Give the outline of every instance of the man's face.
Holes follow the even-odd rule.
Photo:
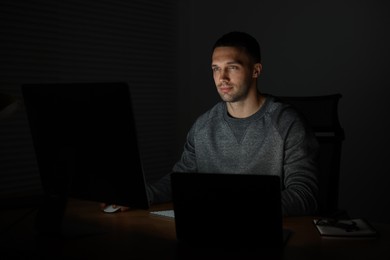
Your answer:
[[[243,50],[233,47],[218,47],[214,49],[212,57],[212,68],[214,80],[219,94],[224,101],[229,102],[234,102],[241,101],[245,99],[251,87],[256,87],[256,83],[257,73],[255,77],[255,67],[248,54]]]

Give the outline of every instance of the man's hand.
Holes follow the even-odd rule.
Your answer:
[[[100,206],[101,210],[108,213],[112,213],[120,211],[121,212],[128,211],[129,209],[129,207],[117,205],[110,204],[104,203],[100,203]],[[108,207],[111,206],[111,207],[109,210]]]

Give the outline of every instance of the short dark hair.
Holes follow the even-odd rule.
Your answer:
[[[215,43],[212,49],[213,52],[217,47],[235,47],[244,49],[253,59],[254,63],[261,63],[261,55],[260,46],[258,42],[254,37],[247,33],[238,31],[234,31],[225,34],[220,37]]]

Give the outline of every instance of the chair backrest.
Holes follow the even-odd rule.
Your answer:
[[[338,205],[339,195],[339,180],[342,142],[345,138],[344,131],[340,124],[338,114],[338,104],[342,95],[338,93],[329,95],[317,96],[285,96],[279,97],[284,101],[292,105],[305,116],[314,131],[320,145],[319,156],[318,160],[320,173],[319,178],[319,214],[323,216],[330,216],[339,211]]]

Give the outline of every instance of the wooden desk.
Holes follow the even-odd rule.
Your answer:
[[[1,243],[0,247],[1,251],[0,259],[31,259],[35,257],[39,259],[47,258],[54,259],[112,259],[120,257],[127,259],[264,259],[263,257],[242,252],[225,254],[221,252],[212,253],[178,248],[176,241],[174,220],[167,218],[150,215],[147,210],[135,210],[112,214],[101,213],[97,203],[71,199],[69,203],[64,221],[64,237],[37,237],[33,227],[36,211],[31,209],[15,209],[1,212]],[[325,239],[320,237],[312,223],[312,217],[284,218],[284,227],[290,229],[293,233],[283,251],[278,254],[266,255],[266,259],[325,259],[329,260],[342,259],[390,259],[390,225],[373,225],[381,232],[381,237],[377,239]],[[171,204],[153,205],[152,210],[162,210],[171,208]],[[11,224],[21,218],[15,225]]]

